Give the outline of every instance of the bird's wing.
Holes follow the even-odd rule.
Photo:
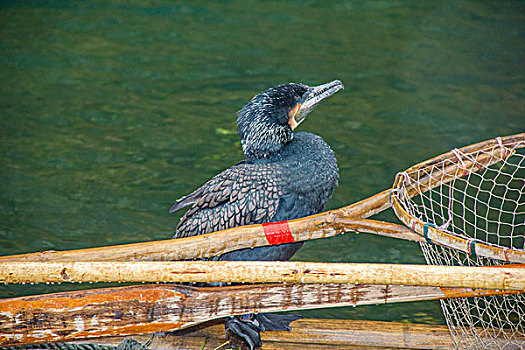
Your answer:
[[[194,204],[202,193],[204,186],[197,190],[192,193],[177,200],[175,204],[169,209],[169,213],[175,212],[176,211],[184,207]]]
[[[286,170],[275,163],[261,164],[251,164],[241,163],[234,166],[217,175],[196,191],[178,201],[172,208],[170,212],[191,204],[192,206],[181,219],[173,238],[187,237],[221,230],[237,226],[267,222],[273,218],[279,206],[280,197],[284,195],[282,180],[288,178]]]
[[[214,178],[200,188],[188,195],[184,196],[176,201],[176,203],[169,209],[169,213],[175,212],[177,210],[187,206],[192,205],[201,197],[203,193],[208,187],[207,185],[211,182],[215,180],[220,181],[217,177],[218,177],[227,171],[225,171]],[[240,165],[245,163],[245,161],[240,161],[232,167],[236,167]]]

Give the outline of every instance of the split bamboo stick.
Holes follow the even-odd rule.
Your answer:
[[[281,283],[281,284],[246,285],[210,288],[200,288],[169,284],[144,285],[127,287],[96,289],[15,298],[0,300],[0,345],[4,346],[34,343],[59,342],[116,335],[126,336],[183,329],[199,323],[232,315],[254,312],[273,312],[331,307],[379,304],[458,297],[492,295],[496,291],[429,287],[394,286],[384,285],[374,286],[347,284],[326,284],[322,285]],[[510,292],[499,292],[496,294],[507,294]]]
[[[308,283],[344,283],[367,284],[409,285],[510,290],[525,291],[525,265],[518,265],[495,267],[442,266],[426,265],[377,264],[357,263],[274,262],[217,261],[179,261],[175,262],[0,262],[0,283],[85,282],[193,282],[260,283],[283,282]]]
[[[113,246],[64,251],[48,251],[7,256],[0,256],[0,262],[15,261],[37,261],[41,262],[50,261],[170,261],[200,259],[219,255],[236,250],[264,246],[269,244],[263,225],[248,225],[191,237]],[[361,219],[351,219],[340,217],[339,209],[299,219],[287,221],[288,225],[295,242],[330,237],[350,231],[370,233],[397,238],[409,239],[413,241],[424,242],[423,238],[404,226],[380,221]],[[389,195],[383,195],[386,199]],[[363,207],[359,207],[360,213]]]

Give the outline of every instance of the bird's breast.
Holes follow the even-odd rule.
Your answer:
[[[319,136],[307,133],[297,133],[293,141],[288,144],[281,154],[280,167],[287,169],[286,173],[288,177],[285,182],[286,186],[286,192],[292,196],[296,206],[304,207],[307,212],[311,211],[316,212],[321,211],[328,200],[331,196],[338,181],[338,171],[337,162],[333,152],[327,143]],[[304,212],[302,216],[312,214]]]

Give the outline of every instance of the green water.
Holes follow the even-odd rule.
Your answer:
[[[365,198],[390,186],[396,173],[415,163],[456,147],[494,137],[525,131],[524,101],[525,3],[501,1],[289,1],[260,2],[232,1],[213,2],[186,1],[179,3],[156,1],[1,1],[0,6],[0,170],[0,255],[55,249],[62,250],[170,238],[181,214],[168,216],[168,208],[178,198],[194,190],[218,172],[243,158],[233,115],[257,92],[280,83],[294,81],[313,85],[340,78],[347,88],[320,105],[299,129],[319,134],[334,148],[340,167],[340,183],[327,208],[336,208]],[[417,244],[363,234],[351,234],[307,243],[294,259],[311,261],[420,263],[424,261]],[[444,323],[438,301],[418,303],[309,311],[304,316]],[[0,298],[79,288],[75,286],[0,286]],[[388,212],[380,218],[393,219]]]

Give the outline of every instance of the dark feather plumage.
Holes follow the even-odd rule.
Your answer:
[[[299,84],[284,84],[260,93],[241,109],[238,116],[238,129],[246,159],[223,171],[194,192],[178,200],[170,209],[170,213],[186,206],[192,206],[182,217],[173,238],[193,236],[244,225],[295,219],[320,212],[332,194],[338,180],[337,162],[331,149],[319,136],[303,132],[294,133],[293,130],[320,101],[343,87],[339,80],[313,88]],[[299,242],[234,251],[211,259],[216,260],[258,260],[263,261],[288,260],[303,243]],[[247,331],[240,318],[233,318],[226,327],[245,339],[252,348],[260,343],[257,332]],[[268,316],[259,322],[259,329],[284,329],[274,327],[277,323],[268,321]],[[283,321],[286,327],[293,317]],[[294,119],[296,111],[300,117]],[[277,314],[272,320],[280,318]]]
[[[240,111],[237,119],[239,132],[246,158],[213,178],[194,192],[180,199],[170,209],[170,213],[186,206],[192,206],[181,219],[173,238],[185,237],[217,231],[237,226],[293,219],[320,212],[332,194],[338,178],[338,171],[336,160],[330,147],[318,136],[303,132],[293,133],[289,123],[289,113],[298,104],[305,101],[304,95],[312,94],[313,89],[301,84],[283,84],[258,94]],[[275,247],[263,247],[232,252],[216,258],[222,260],[288,260],[302,244],[298,243]]]
[[[236,226],[247,217],[258,217],[258,219],[252,220],[248,223],[260,223],[268,221],[275,215],[279,202],[268,187],[268,183],[280,183],[280,187],[284,187],[282,177],[285,172],[274,164],[249,164],[243,163],[230,168],[216,176],[196,191],[176,204],[183,203],[192,206],[181,219],[175,238],[191,236],[197,234],[203,234]],[[227,223],[222,224],[217,220],[212,220],[212,224],[206,230],[202,230],[208,217],[217,219],[221,217],[228,218]],[[261,168],[273,169],[272,173],[265,171]]]

